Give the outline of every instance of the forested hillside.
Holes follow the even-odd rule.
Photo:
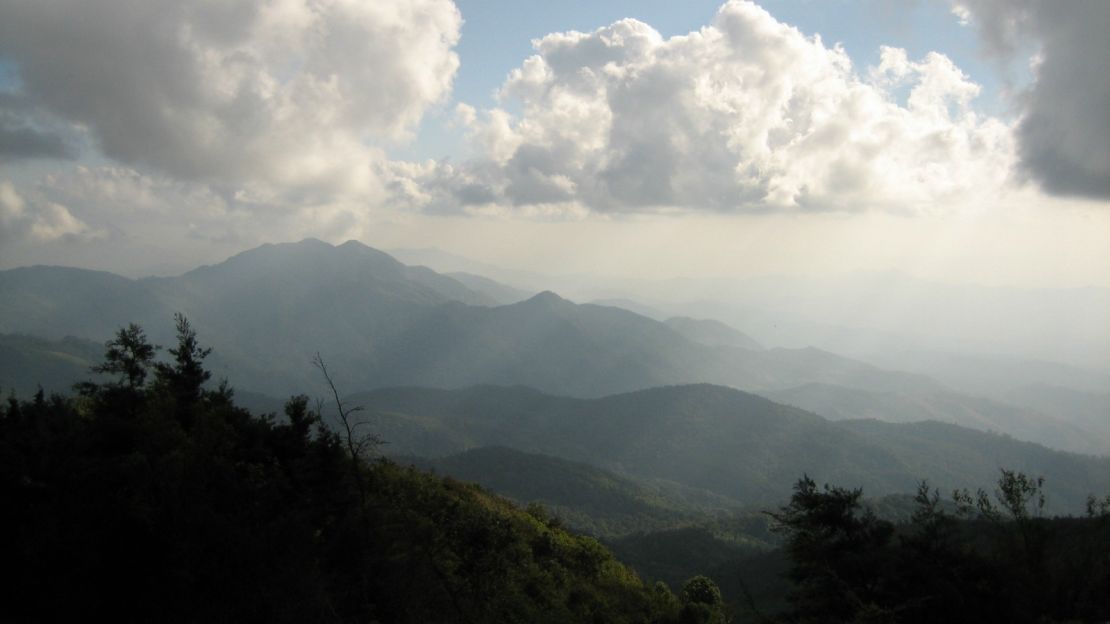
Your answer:
[[[526,388],[485,386],[453,391],[412,388],[387,389],[351,396],[351,403],[366,407],[363,417],[390,442],[385,452],[403,455],[443,456],[482,446],[497,445],[584,462],[639,479],[662,479],[713,492],[746,505],[778,503],[798,475],[807,473],[822,481],[860,485],[872,496],[910,492],[922,478],[948,490],[957,487],[983,488],[995,480],[999,467],[1011,467],[1046,476],[1054,485],[1049,501],[1050,511],[1075,513],[1082,510],[1086,495],[1110,490],[1110,460],[1055,451],[1003,436],[935,422],[898,424],[868,420],[831,422],[814,414],[722,386],[690,385],[657,388],[596,399],[559,398]]]
[[[398,464],[411,464],[462,480],[475,483],[523,504],[540,503],[575,529],[600,537],[616,537],[639,531],[650,531],[701,522],[716,515],[726,515],[740,507],[738,501],[703,490],[682,486],[674,482],[638,480],[616,474],[589,464],[533,453],[527,453],[504,447],[482,447],[440,458],[397,457]]]
[[[138,326],[119,332],[98,369],[111,380],[81,385],[79,395],[11,399],[0,408],[0,535],[7,581],[0,590],[0,620],[18,622],[88,619],[127,622],[241,621],[245,622],[368,621],[397,622],[677,622],[720,611],[720,604],[703,605],[688,596],[681,600],[664,586],[648,587],[595,540],[567,533],[541,508],[523,510],[476,487],[373,459],[360,444],[372,439],[339,436],[301,396],[290,399],[281,417],[257,418],[235,405],[230,388],[211,386],[202,362],[206,354],[185,319],[179,318],[177,346],[159,359]]]

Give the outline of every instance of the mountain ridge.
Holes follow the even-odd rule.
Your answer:
[[[872,496],[913,491],[922,478],[943,489],[988,487],[996,481],[999,468],[1012,468],[1046,476],[1058,498],[1049,504],[1055,509],[1081,510],[1087,495],[1110,490],[1110,459],[1075,455],[1002,436],[940,423],[889,424],[876,421],[830,422],[817,415],[730,388],[706,383],[655,388],[592,399],[558,397],[529,389],[485,386],[456,390],[388,389],[349,396],[347,404],[364,406],[368,425],[390,443],[386,451],[403,455],[446,456],[482,446],[496,445],[590,464],[639,479],[662,479],[713,492],[749,504],[776,503],[802,473],[824,482],[863,488]]]
[[[169,319],[175,311],[185,313],[201,335],[218,346],[232,384],[245,390],[280,395],[292,388],[321,389],[319,377],[309,363],[317,351],[329,361],[342,388],[354,390],[403,385],[457,388],[482,383],[525,384],[558,394],[595,397],[666,384],[708,382],[752,390],[785,388],[816,380],[853,387],[927,391],[937,384],[926,377],[891,371],[815,349],[762,351],[695,342],[664,323],[619,308],[571,302],[548,290],[513,304],[491,307],[489,298],[429,269],[404,265],[385,253],[351,240],[336,247],[313,238],[296,243],[267,244],[175,277],[132,280],[101,274],[66,272],[62,284],[38,283],[32,274],[0,272],[0,322],[0,333],[70,334],[94,340],[107,340],[119,326],[138,321],[157,343],[171,340]],[[72,294],[109,290],[103,309],[90,308]]]

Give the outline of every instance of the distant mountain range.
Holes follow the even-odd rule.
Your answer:
[[[395,455],[442,457],[493,445],[585,463],[634,479],[669,481],[751,505],[780,502],[797,478],[806,473],[820,482],[863,488],[869,497],[912,491],[922,478],[948,493],[955,487],[991,489],[1002,467],[1046,477],[1049,509],[1079,513],[1087,495],[1110,491],[1110,460],[1066,453],[1006,437],[943,423],[885,423],[873,420],[831,422],[811,413],[729,388],[702,384],[658,388],[595,399],[560,398],[526,388],[485,386],[453,391],[415,388],[386,389],[350,396],[350,404],[363,406],[369,427],[389,442],[384,451]]]
[[[692,341],[703,345],[716,346],[736,347],[755,350],[763,350],[764,346],[750,337],[720,321],[708,319],[697,319],[686,317],[672,317],[665,320],[665,324]]]
[[[509,286],[483,276],[465,272],[452,272],[444,274],[454,279],[473,291],[486,296],[500,305],[515,303],[527,299],[537,293],[533,291],[528,291]]]
[[[308,362],[317,351],[329,362],[341,387],[349,391],[403,385],[452,388],[484,383],[526,385],[557,394],[591,397],[673,383],[712,382],[748,389],[782,389],[813,381],[883,391],[927,391],[940,385],[923,376],[893,372],[815,349],[760,349],[745,336],[720,324],[680,320],[665,324],[618,308],[575,304],[548,291],[511,305],[498,305],[490,282],[464,277],[474,288],[423,267],[408,267],[383,253],[353,241],[337,246],[310,239],[299,243],[266,245],[177,277],[132,280],[107,273],[55,267],[30,267],[0,272],[0,332],[58,339],[69,335],[101,342],[127,322],[140,322],[157,343],[171,340],[172,313],[186,313],[205,343],[217,346],[219,373],[227,376],[237,388],[281,396],[293,391],[317,391],[320,380]],[[501,290],[502,300],[513,291]]]
[[[994,400],[943,390],[927,393],[878,392],[819,383],[811,383],[793,388],[759,393],[775,401],[812,411],[831,420],[870,419],[896,423],[906,423],[932,420],[951,423],[979,430],[1006,433],[1024,440],[1036,441],[1051,447],[1072,452],[1110,456],[1110,396],[1085,394],[1065,389],[1033,389],[1015,398],[1018,405],[1032,405],[1038,409],[1024,408]]]
[[[1110,454],[1110,399],[1102,376],[1057,365],[1031,363],[997,371],[978,360],[917,356],[915,373],[899,372],[816,349],[765,349],[745,333],[718,321],[677,316],[658,320],[628,310],[632,302],[578,305],[548,291],[534,295],[472,273],[443,275],[421,266],[406,266],[388,255],[353,241],[336,246],[310,239],[297,243],[266,245],[175,277],[130,279],[98,271],[40,266],[0,271],[0,388],[30,394],[41,384],[47,391],[65,391],[99,359],[102,343],[127,322],[139,322],[157,344],[171,344],[173,312],[186,313],[204,343],[216,347],[208,362],[217,377],[227,377],[243,397],[323,393],[322,380],[309,361],[317,351],[326,359],[342,392],[398,386],[461,388],[482,384],[529,386],[554,395],[592,398],[672,384],[711,383],[749,390],[835,420],[868,418],[901,423],[929,419],[1000,432],[1075,452]],[[952,390],[922,372],[935,373],[954,383],[964,380],[991,393],[992,401]],[[1039,378],[1073,384],[1069,387],[1033,383]]]

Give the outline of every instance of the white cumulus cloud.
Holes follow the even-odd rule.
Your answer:
[[[596,212],[695,210],[743,212],[882,209],[909,212],[935,209],[1004,187],[1013,161],[1012,128],[997,119],[977,115],[969,105],[980,89],[946,57],[936,53],[910,60],[902,49],[884,48],[880,65],[867,71],[856,70],[844,51],[779,22],[752,2],[730,1],[721,8],[711,24],[687,35],[665,38],[648,25],[629,18],[589,33],[554,33],[534,42],[535,54],[513,71],[500,89],[501,98],[519,101],[519,116],[500,108],[480,112],[464,105],[458,111],[482,157],[463,164],[430,164],[416,173],[422,193],[401,195],[432,210],[487,210],[491,205],[536,210],[540,207],[574,206]]]
[[[427,108],[448,96],[459,61],[454,51],[462,19],[451,0],[206,0],[194,3],[171,0],[8,0],[0,4],[0,56],[17,67],[24,101],[84,129],[103,153],[117,162],[241,194],[252,202],[318,204],[342,195],[372,197],[382,189],[372,170],[383,158],[382,146],[409,136]]]
[[[21,195],[9,180],[0,180],[0,243],[11,244],[18,242],[49,242],[68,236],[93,236],[97,235],[85,223],[73,216],[65,206],[38,198],[28,199]]]

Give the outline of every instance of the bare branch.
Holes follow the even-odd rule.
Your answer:
[[[321,371],[332,393],[338,412],[339,423],[342,427],[345,434],[345,441],[353,460],[362,457],[362,451],[368,447],[376,447],[382,442],[374,434],[367,434],[358,439],[355,435],[355,430],[365,422],[352,422],[351,415],[365,410],[363,406],[345,407],[332,377],[321,355],[317,352],[312,360],[312,364]]]

